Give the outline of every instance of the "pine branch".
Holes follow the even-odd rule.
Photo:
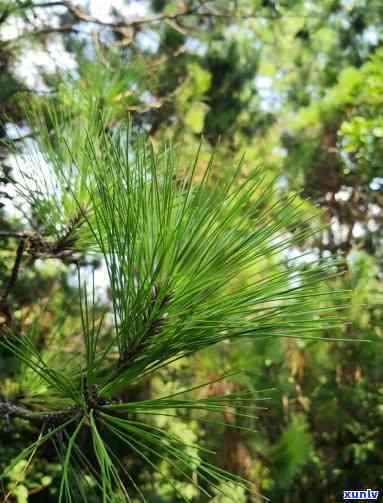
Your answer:
[[[78,252],[75,248],[76,242],[75,232],[80,228],[84,221],[84,215],[82,210],[75,214],[68,224],[62,235],[53,241],[48,239],[38,232],[24,231],[16,231],[0,230],[0,238],[14,238],[20,240],[18,250],[23,242],[22,251],[27,253],[33,258],[55,258],[63,260],[65,262],[72,262],[76,263],[79,259],[74,255]],[[14,287],[12,283],[11,288]]]
[[[6,285],[0,300],[0,311],[5,317],[5,325],[9,325],[12,319],[12,315],[7,299],[17,280],[20,268],[22,257],[25,247],[25,239],[20,239],[16,252],[16,256],[10,277]]]
[[[85,210],[81,209],[71,218],[67,227],[64,232],[55,242],[51,248],[51,254],[58,255],[69,248],[73,248],[75,245],[75,232],[80,228],[84,221],[84,211]]]
[[[36,417],[33,412],[26,408],[22,406],[17,405],[12,402],[6,401],[0,401],[0,416],[17,417],[24,419],[31,419],[32,417]]]
[[[140,342],[135,346],[124,351],[120,356],[118,373],[127,367],[129,363],[141,354],[143,354],[152,341],[155,336],[159,334],[166,321],[166,316],[163,314],[157,318],[152,320],[147,331]],[[150,309],[154,308],[157,301],[160,289],[156,284],[152,291],[152,295],[150,301]],[[165,306],[169,305],[172,296],[168,293],[161,301],[159,308],[160,313]],[[150,320],[150,310],[146,319]]]
[[[56,27],[50,26],[46,26],[42,28],[34,30],[29,30],[23,33],[19,36],[6,41],[5,39],[4,44],[10,45],[17,43],[22,40],[29,37],[34,37],[43,36],[56,33],[81,33],[78,29],[74,27],[74,24],[67,24],[62,26]]]
[[[18,405],[9,401],[0,400],[0,418],[8,422],[13,418],[19,418],[38,424],[50,422],[52,423],[63,422],[71,416],[81,410],[76,406],[60,410],[55,410],[47,412],[39,412],[31,410],[24,406]]]
[[[4,230],[0,230],[0,238],[4,238],[5,239],[9,238],[24,239],[31,235],[30,234],[30,233],[26,231],[14,231]]]

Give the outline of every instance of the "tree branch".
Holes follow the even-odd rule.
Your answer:
[[[169,305],[172,298],[172,294],[166,294],[162,299],[159,304],[158,316],[152,319],[146,332],[141,340],[135,345],[126,349],[120,354],[120,358],[117,367],[113,373],[111,379],[112,380],[119,376],[129,365],[136,357],[142,354],[145,354],[145,350],[149,347],[154,338],[158,335],[166,322],[166,313],[161,312],[165,307]],[[151,317],[151,310],[154,309],[157,302],[160,290],[159,286],[155,285],[152,290],[149,305],[149,311],[145,322],[149,321]]]
[[[10,238],[23,239],[27,238],[31,236],[31,233],[24,231],[16,231],[0,230],[0,238],[4,238],[5,239]]]
[[[0,230],[0,239],[14,238],[20,240],[18,250],[25,249],[29,256],[36,258],[55,258],[63,260],[65,262],[75,262],[79,261],[74,256],[76,253],[81,254],[81,252],[75,249],[76,239],[76,232],[81,227],[84,222],[83,212],[78,212],[72,217],[61,235],[54,240],[46,238],[38,232],[24,231],[16,231]],[[9,289],[9,283],[5,291],[7,297],[7,289]],[[12,283],[11,288],[14,287]]]
[[[80,31],[74,27],[74,24],[67,24],[62,26],[56,27],[51,27],[47,26],[40,29],[34,30],[30,30],[23,33],[19,36],[15,38],[3,41],[6,44],[12,44],[16,43],[25,38],[38,36],[43,35],[47,35],[55,33],[80,33]]]
[[[260,15],[253,12],[245,13],[241,13],[235,10],[217,10],[204,1],[194,7],[189,7],[185,6],[172,13],[164,13],[153,15],[140,17],[133,19],[126,19],[119,21],[105,21],[91,16],[83,9],[66,0],[61,0],[42,3],[38,3],[22,6],[21,8],[39,9],[57,7],[64,7],[72,15],[74,22],[65,25],[61,27],[47,27],[34,31],[27,32],[16,39],[13,39],[12,42],[28,36],[38,36],[53,33],[80,32],[73,25],[84,22],[112,29],[131,28],[137,28],[144,25],[148,25],[163,22],[176,23],[183,18],[188,17],[195,16],[199,18],[234,19],[251,19],[258,17],[274,19],[276,14],[267,16],[263,14]]]
[[[222,11],[213,10],[210,6],[206,5],[205,2],[196,7],[184,7],[173,13],[164,13],[151,16],[140,17],[136,19],[112,22],[104,21],[87,15],[83,9],[75,7],[74,5],[67,1],[63,1],[62,5],[66,7],[73,17],[80,22],[84,22],[91,23],[106,27],[115,28],[134,28],[146,24],[151,24],[166,21],[177,21],[181,18],[192,16],[196,16],[200,18],[216,18],[231,19],[235,18],[240,19],[250,19],[256,17],[256,13],[239,14],[232,10]],[[200,10],[202,6],[206,10]],[[271,16],[261,16],[264,17],[273,17]]]
[[[17,405],[13,402],[0,400],[0,419],[3,419],[8,422],[12,418],[19,418],[38,424],[57,421],[62,421],[75,413],[80,411],[79,407],[75,406],[60,410],[47,411],[41,412],[33,411],[23,406]]]
[[[14,286],[17,280],[18,275],[20,268],[22,257],[25,247],[25,238],[20,239],[17,250],[14,265],[10,277],[2,295],[0,301],[0,305],[5,305],[7,302],[7,298],[10,292]]]

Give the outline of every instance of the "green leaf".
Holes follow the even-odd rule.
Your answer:
[[[201,102],[194,102],[190,107],[187,112],[185,116],[185,124],[191,129],[193,133],[198,134],[203,131],[204,123],[205,116],[209,108],[207,105]]]
[[[29,493],[27,487],[21,484],[19,484],[12,492],[12,493],[15,497],[16,495],[17,503],[28,503],[28,497]]]
[[[187,65],[187,69],[189,77],[192,81],[193,89],[193,95],[198,97],[203,95],[209,90],[211,83],[211,75],[208,71],[204,69],[197,63],[190,63]]]

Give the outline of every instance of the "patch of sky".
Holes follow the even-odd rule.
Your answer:
[[[188,37],[185,44],[185,48],[186,48],[188,52],[201,56],[203,56],[206,54],[208,47],[206,43],[204,43],[197,39],[193,37]]]
[[[365,226],[358,222],[357,221],[354,225],[352,233],[354,238],[358,238],[363,237],[366,233],[366,231]]]
[[[335,200],[338,202],[347,202],[350,198],[352,194],[353,190],[351,187],[344,187],[335,194]]]
[[[24,141],[20,152],[7,158],[7,163],[12,169],[12,176],[17,183],[7,185],[7,193],[9,197],[5,201],[4,209],[9,216],[16,215],[28,230],[29,226],[29,214],[30,210],[28,202],[30,198],[29,194],[33,193],[34,197],[53,200],[56,205],[60,207],[60,199],[63,189],[56,177],[53,169],[40,150],[35,140],[29,138]],[[94,282],[97,298],[104,302],[108,302],[107,287],[109,283],[106,263],[100,259],[100,266],[96,268],[92,266],[85,267],[83,278],[90,286]],[[9,137],[16,138],[29,133],[28,128],[20,128],[8,122],[6,129]],[[77,287],[77,271],[70,267],[68,281],[73,287]],[[44,267],[43,262],[40,267]]]
[[[377,216],[381,215],[382,211],[382,209],[379,205],[375,204],[369,204],[368,207],[368,212],[373,216]]]
[[[40,150],[36,141],[31,138],[27,138],[23,143],[22,149],[19,153],[8,156],[7,163],[12,169],[12,176],[17,183],[12,188],[14,191],[13,206],[24,206],[29,199],[32,192],[36,197],[48,197],[53,196],[58,199],[60,198],[60,187],[55,178],[51,167],[44,157]]]
[[[283,190],[287,188],[288,186],[287,176],[281,175],[276,179],[276,183],[275,184],[277,189],[279,190]]]
[[[257,76],[255,79],[255,83],[259,96],[261,100],[260,106],[263,111],[267,112],[271,112],[282,109],[283,102],[282,95],[278,92],[273,89],[273,78],[266,76]]]
[[[368,44],[373,45],[377,45],[379,42],[380,37],[376,27],[370,26],[363,33],[363,38]]]
[[[324,69],[327,63],[327,57],[325,53],[321,52],[320,52],[317,57],[317,60],[318,66],[320,69]]]
[[[24,47],[14,62],[14,68],[16,76],[28,87],[32,87],[39,92],[49,91],[41,76],[41,70],[47,73],[52,73],[58,70],[64,71],[75,71],[77,65],[73,56],[67,52],[62,41],[57,39],[51,39],[44,49],[37,49],[36,47],[28,48]],[[24,34],[27,26],[24,20],[20,18],[11,17],[10,20],[2,24],[0,31],[1,38],[5,41],[15,40]],[[50,27],[59,27],[59,16],[63,11],[62,7],[53,7],[49,15],[46,10],[37,8],[34,10],[37,14],[33,26],[34,30],[42,28],[49,22]]]
[[[374,178],[373,178],[369,185],[370,189],[376,191],[381,189],[383,185],[383,178],[381,177],[376,177]]]
[[[340,149],[339,151],[338,149],[338,154],[341,158],[344,164],[344,170],[345,174],[347,174],[354,170],[355,168],[354,162],[353,162],[349,153],[342,149]]]
[[[5,130],[7,137],[8,138],[12,140],[18,139],[30,134],[30,129],[26,126],[19,126],[13,123],[9,122],[5,124]]]
[[[291,267],[291,272],[288,278],[288,284],[290,288],[295,288],[299,287],[302,283],[302,274],[300,270],[297,270],[297,268],[303,268],[317,262],[319,254],[317,250],[313,250],[307,251],[303,253],[300,249],[295,247],[291,247],[291,248],[284,250],[283,255],[286,262],[287,268]]]
[[[272,153],[279,156],[279,157],[286,158],[288,153],[287,149],[283,147],[279,146],[276,146],[272,148]],[[283,182],[286,187],[287,185],[287,181],[286,177],[282,176],[279,178],[284,181]]]
[[[302,250],[297,247],[292,247],[285,250],[283,253],[285,260],[289,261],[293,267],[300,266],[309,265],[317,260],[317,252],[314,250],[307,251],[302,254]]]
[[[374,219],[369,219],[367,223],[367,227],[369,231],[370,232],[374,232],[378,231],[380,226],[379,225]]]
[[[104,259],[100,259],[97,268],[92,265],[87,265],[81,268],[81,283],[85,282],[87,286],[88,300],[91,302],[92,298],[93,286],[95,291],[95,300],[103,303],[104,304],[108,304],[112,303],[108,294],[109,280],[108,269]],[[78,288],[78,275],[76,266],[73,265],[68,268],[69,273],[68,276],[68,285],[73,288]],[[113,316],[111,312],[106,321],[113,322]]]
[[[145,29],[147,30],[138,33],[136,37],[136,41],[140,48],[144,51],[153,53],[157,52],[160,43],[160,39],[159,34],[152,30]]]
[[[89,9],[90,15],[105,22],[110,22],[114,19],[112,11],[114,9],[118,10],[123,16],[129,19],[136,19],[148,15],[149,11],[149,3],[145,0],[132,0],[128,2],[125,0],[107,0],[103,1],[97,0],[79,0],[78,5]]]

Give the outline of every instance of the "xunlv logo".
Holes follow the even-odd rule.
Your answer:
[[[379,496],[379,492],[380,491],[376,490],[366,489],[368,490],[357,490],[343,491],[343,499],[346,500],[364,500],[368,499],[373,500],[377,500],[378,496]]]

